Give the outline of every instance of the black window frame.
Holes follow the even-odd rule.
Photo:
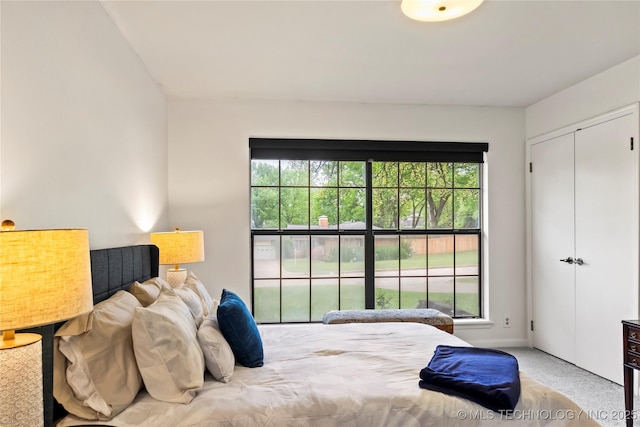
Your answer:
[[[372,205],[372,162],[380,161],[403,162],[434,162],[477,163],[482,166],[490,145],[486,142],[401,141],[331,139],[258,138],[249,138],[250,160],[305,160],[362,161],[366,162],[366,229],[357,231],[341,230],[338,235],[364,235],[365,247],[365,259],[375,260],[375,236],[392,235],[449,235],[478,234],[478,262],[479,315],[472,318],[482,318],[484,309],[483,305],[482,236],[483,231],[482,220],[484,207],[481,201],[478,229],[429,229],[373,230]],[[299,230],[269,229],[255,229],[250,226],[251,264],[251,289],[252,307],[255,307],[254,268],[254,235],[319,235],[328,234],[335,235],[335,231],[328,233],[319,230],[303,229]],[[375,262],[365,262],[365,309],[375,309]],[[483,187],[482,176],[479,176],[480,193]],[[284,323],[281,314],[279,323]],[[455,309],[455,291],[454,293],[454,311]]]

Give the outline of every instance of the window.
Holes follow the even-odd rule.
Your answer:
[[[324,313],[336,309],[393,308],[435,308],[457,317],[481,317],[481,213],[481,172],[483,153],[488,150],[488,144],[357,141],[340,141],[251,139],[251,230],[253,303],[255,320],[265,323],[321,321]]]

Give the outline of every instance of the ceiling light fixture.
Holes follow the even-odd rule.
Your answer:
[[[401,9],[405,15],[412,19],[422,21],[430,22],[450,20],[464,15],[476,9],[484,0],[402,0],[401,5]]]

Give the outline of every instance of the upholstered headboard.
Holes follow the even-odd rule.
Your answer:
[[[91,265],[93,292],[94,304],[103,301],[119,290],[127,290],[130,284],[136,281],[143,281],[158,276],[159,266],[159,249],[154,245],[139,245],[123,247],[95,250],[90,251],[91,255]]]
[[[93,294],[94,304],[103,301],[119,290],[127,290],[134,281],[142,281],[158,276],[159,268],[159,249],[154,245],[138,245],[114,248],[90,250]],[[53,335],[55,331],[62,324],[46,326],[32,330],[43,336],[43,380],[45,427],[53,426],[54,421],[64,414],[62,407],[56,403],[52,393],[53,387]]]

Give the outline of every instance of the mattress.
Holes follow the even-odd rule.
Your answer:
[[[596,426],[577,405],[565,396],[521,373],[521,396],[514,412],[506,417],[467,400],[439,392],[423,389],[418,386],[420,370],[428,364],[437,345],[468,346],[465,342],[430,325],[394,322],[386,323],[267,325],[258,326],[264,343],[265,363],[260,369],[237,366],[229,384],[218,382],[208,377],[203,387],[189,404],[167,403],[155,400],[142,390],[130,406],[108,422],[90,422],[69,415],[59,423],[59,427],[79,425],[202,427],[227,426],[275,426],[361,427],[386,426],[419,427],[524,425],[531,426]]]

